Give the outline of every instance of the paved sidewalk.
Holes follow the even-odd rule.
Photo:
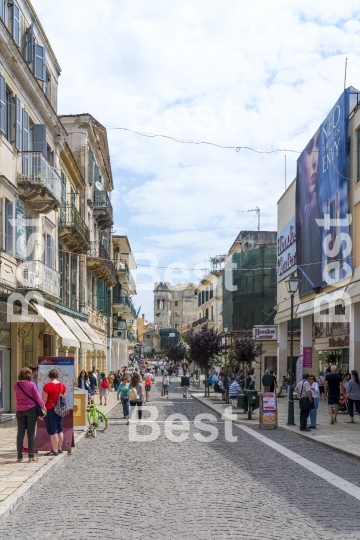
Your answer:
[[[337,420],[337,424],[331,425],[326,402],[322,400],[319,404],[317,419],[317,429],[309,432],[300,432],[299,427],[299,410],[298,401],[295,401],[295,420],[296,426],[287,426],[287,412],[288,402],[287,398],[280,398],[277,400],[278,406],[278,422],[280,428],[291,431],[299,435],[315,442],[332,448],[353,457],[360,459],[360,417],[355,414],[355,424],[349,424],[349,415],[345,413],[339,412]],[[193,397],[205,404],[219,414],[224,414],[225,406],[220,402],[215,402],[209,397],[204,398],[204,393],[195,393]],[[255,410],[252,415],[252,420],[247,419],[248,415],[241,412],[238,415],[238,423],[243,424],[257,426],[259,421],[258,410]]]
[[[56,457],[45,457],[41,451],[37,456],[40,461],[33,463],[28,463],[26,456],[23,463],[17,463],[16,442],[17,427],[16,420],[0,423],[0,523],[22,502],[25,497],[27,497],[37,482],[41,481],[47,474],[49,470],[57,466],[63,459],[67,459],[68,453],[66,452]],[[109,395],[107,407],[102,406],[101,409],[107,414],[117,405],[116,394],[113,390]],[[75,449],[83,441],[86,434],[84,431],[75,431]],[[95,396],[96,403],[99,403],[99,396]]]

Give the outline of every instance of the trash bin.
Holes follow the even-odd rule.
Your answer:
[[[238,394],[237,401],[237,407],[247,411],[248,404],[247,399],[247,395],[245,394]]]

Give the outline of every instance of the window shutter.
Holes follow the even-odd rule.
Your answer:
[[[1,74],[0,77],[0,129],[4,134],[6,131],[6,84],[5,79]]]
[[[29,64],[33,61],[34,45],[34,36],[33,27],[32,25],[27,29],[26,34],[25,57],[27,63]]]
[[[98,279],[97,284],[97,307],[98,311],[103,312],[104,312],[105,306],[105,285],[104,281]]]
[[[44,124],[34,124],[33,128],[34,144],[34,151],[41,152],[43,153],[45,157],[47,157],[47,153],[46,132],[46,125]]]
[[[22,114],[21,103],[20,99],[16,96],[15,97],[15,115],[16,119],[15,128],[15,146],[17,150],[21,151],[21,146],[22,124]]]
[[[71,204],[75,206],[76,199],[76,195],[74,190],[71,186],[71,195],[70,193],[71,200]]]
[[[71,289],[70,303],[70,307],[75,310],[77,309],[77,284],[78,264],[77,262],[78,260],[76,256],[71,256],[71,281],[70,285]]]
[[[96,186],[96,182],[98,182],[100,177],[100,170],[98,165],[96,163],[94,166],[94,176],[95,188]]]
[[[13,2],[12,19],[12,24],[13,22],[12,28],[12,32],[14,40],[19,47],[20,45],[20,11],[18,6],[14,3]]]
[[[5,3],[2,1],[4,0],[0,0],[0,17],[4,22],[5,18]]]
[[[59,256],[59,264],[60,284],[60,298],[62,302],[64,301],[63,294],[63,258],[64,260],[63,253],[63,248],[61,243],[58,244]]]
[[[90,185],[93,185],[94,179],[94,155],[91,149],[89,149],[88,156],[88,181]]]
[[[34,74],[36,78],[40,80],[45,81],[46,73],[46,59],[45,61],[46,55],[45,48],[35,43],[34,44]]]

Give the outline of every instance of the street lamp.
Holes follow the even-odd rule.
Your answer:
[[[290,384],[288,402],[288,425],[295,425],[294,416],[293,386],[294,381],[293,380],[293,316],[294,300],[294,296],[298,289],[299,283],[299,279],[292,274],[289,278],[285,283],[291,299],[291,309],[290,332]]]

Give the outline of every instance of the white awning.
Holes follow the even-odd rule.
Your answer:
[[[87,350],[93,351],[94,346],[90,338],[89,338],[78,324],[78,321],[70,316],[62,313],[58,313],[60,317],[66,324],[74,334],[79,341],[82,349]]]
[[[38,312],[47,322],[53,329],[62,339],[62,343],[64,347],[71,347],[80,348],[80,344],[79,341],[70,330],[56,312],[40,304],[35,304],[34,306]]]
[[[101,339],[95,330],[90,326],[88,322],[79,320],[77,322],[82,329],[87,335],[91,340],[94,346],[94,349],[98,350],[105,351],[105,346]]]

